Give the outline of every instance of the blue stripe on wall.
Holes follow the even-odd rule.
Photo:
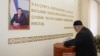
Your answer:
[[[18,0],[14,0],[14,3],[17,11],[18,8]]]

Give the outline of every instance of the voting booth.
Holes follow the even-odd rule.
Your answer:
[[[63,43],[58,43],[54,44],[54,56],[75,56],[75,46],[68,47],[64,47]]]

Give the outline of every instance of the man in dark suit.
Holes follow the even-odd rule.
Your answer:
[[[14,14],[14,15],[11,21],[11,25],[16,26],[26,25],[27,24],[27,20],[24,14],[23,13],[21,8],[18,8],[17,10],[17,14]]]
[[[76,37],[74,37],[76,38],[68,41],[65,41],[64,44],[65,47],[75,46],[76,56],[97,56],[97,51],[95,43],[94,38],[91,32],[88,28],[84,27],[81,21],[80,20],[76,20],[73,25],[74,25],[74,28],[77,33]]]

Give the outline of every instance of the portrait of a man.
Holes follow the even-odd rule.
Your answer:
[[[10,9],[9,12],[10,10],[10,14],[9,18],[10,16],[9,23],[9,29],[12,30],[13,29],[14,30],[18,29],[16,30],[20,29],[24,30],[22,29],[29,29],[29,0],[10,0],[10,4],[9,2],[10,6],[9,5]],[[23,5],[24,3],[24,7]]]

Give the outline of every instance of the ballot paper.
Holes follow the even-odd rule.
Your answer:
[[[69,37],[66,37],[64,41],[64,42],[67,41],[71,40],[73,38]]]

